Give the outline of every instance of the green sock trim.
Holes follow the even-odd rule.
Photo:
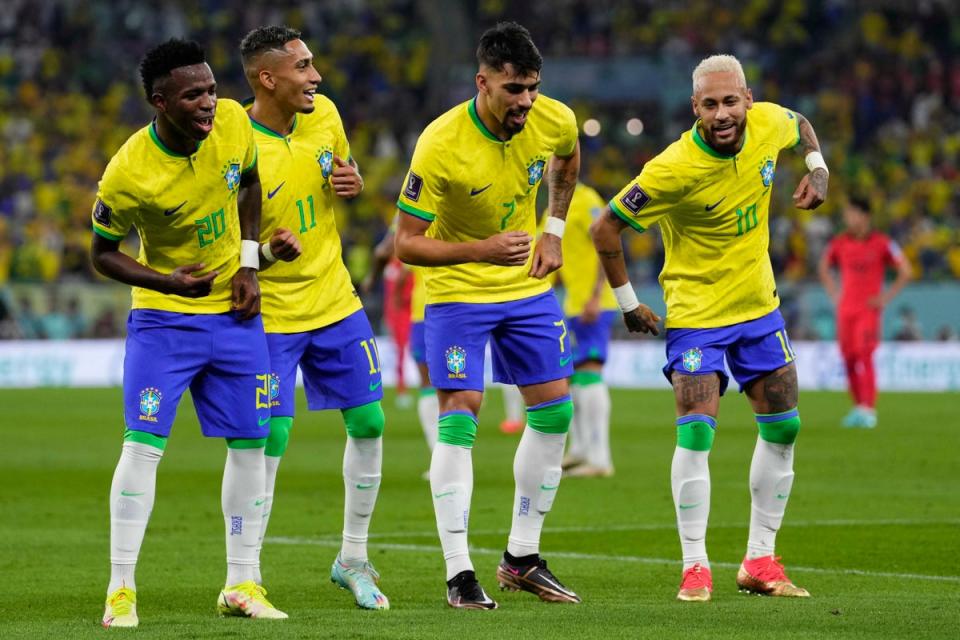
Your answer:
[[[762,439],[767,442],[779,444],[792,444],[796,441],[801,425],[800,417],[796,415],[785,420],[770,422],[758,422],[759,434]]]
[[[271,417],[269,424],[270,432],[266,440],[265,451],[265,455],[273,457],[281,457],[285,452],[288,446],[290,433],[293,423],[293,416],[279,416],[277,417]]]
[[[570,399],[559,403],[536,409],[527,409],[527,426],[539,432],[549,434],[564,434],[568,432],[573,415],[573,404]]]
[[[160,436],[146,432],[133,430],[126,428],[123,437],[124,441],[135,442],[151,446],[163,451],[167,443],[167,437]]]
[[[268,438],[226,438],[228,448],[235,449],[253,449],[264,448]]]
[[[477,423],[476,418],[466,413],[449,413],[440,415],[438,429],[438,442],[454,446],[471,449],[475,440],[477,432]]]
[[[361,438],[365,439],[381,437],[383,433],[385,424],[385,418],[381,402],[379,400],[360,406],[341,410],[348,436],[355,438]]]
[[[704,421],[692,421],[677,425],[677,446],[694,451],[709,451],[712,447],[715,435],[715,431],[710,424]]]
[[[419,396],[433,396],[437,394],[436,388],[431,386],[427,387],[421,387],[419,390]]]
[[[603,378],[601,372],[591,371],[575,371],[571,379],[571,384],[586,386],[603,382]]]

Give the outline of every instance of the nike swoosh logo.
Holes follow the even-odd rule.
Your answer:
[[[540,489],[546,491],[552,490],[556,490],[557,489],[559,485],[550,486],[542,485],[541,484]]]
[[[434,494],[434,498],[438,499],[447,496],[454,495],[456,491],[449,491],[447,492],[438,494]]]
[[[260,506],[264,504],[266,500],[267,499],[263,498],[254,501],[254,506]]]
[[[262,426],[267,425],[270,419],[271,418],[261,419],[258,418],[258,426]]]
[[[572,356],[569,356],[565,357],[561,357],[560,360],[560,366],[562,367],[567,365],[571,360]]]
[[[700,506],[700,502],[696,503],[690,504],[679,504],[679,509],[684,510],[695,508],[695,507]]]
[[[163,212],[165,216],[169,216],[175,213],[176,212],[185,205],[187,201],[184,201],[177,206],[173,208],[167,209]]]
[[[777,499],[786,500],[789,496],[789,494],[777,494]]]
[[[722,198],[714,204],[705,206],[705,210],[708,212],[712,211],[718,206],[722,203],[726,196]]]
[[[380,387],[381,383],[382,385],[382,380],[378,380],[380,381],[372,382],[369,385],[369,391],[373,391]]]
[[[492,183],[491,183],[487,185],[486,186],[479,189],[472,188],[470,194],[471,196],[475,196],[481,193],[487,189],[491,186],[492,186]]]
[[[120,494],[121,496],[130,497],[135,497],[145,495],[146,492],[131,492],[123,490],[121,490]]]
[[[357,489],[369,489],[374,487],[376,483],[358,483],[356,486]]]
[[[270,191],[268,191],[267,196],[268,199],[272,199],[281,188],[285,185],[285,181],[280,183],[274,190]]]

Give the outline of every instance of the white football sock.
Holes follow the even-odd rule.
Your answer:
[[[120,458],[113,477],[110,493],[110,520],[111,524],[110,545],[111,576],[107,591],[108,595],[122,586],[136,590],[134,575],[138,555],[155,500],[156,473],[163,451],[155,447],[137,442],[128,441],[123,444]]]
[[[560,483],[562,458],[566,435],[542,433],[528,426],[524,431],[517,449],[514,462],[515,494],[511,531],[508,539],[507,550],[511,555],[519,557],[538,553],[542,528],[546,513],[550,511]]]
[[[467,534],[471,499],[473,486],[472,449],[438,442],[433,450],[430,471],[430,485],[439,535],[446,565],[446,579],[449,580],[462,571],[474,569],[469,555]]]
[[[260,557],[263,545],[263,541],[265,537],[272,508],[276,479],[279,465],[282,458],[281,456],[265,456],[265,492],[264,497],[262,521],[257,549],[257,562],[254,568],[254,579],[257,584],[262,584],[262,578],[260,570]]]
[[[264,448],[241,449],[228,447],[223,477],[221,501],[225,524],[227,559],[227,571],[226,586],[231,586],[254,579],[254,570],[258,561],[258,552],[264,509],[265,475],[265,463]]]
[[[370,521],[378,495],[381,479],[382,453],[382,437],[370,438],[355,438],[348,435],[343,458],[343,474],[345,491],[344,512],[344,524],[340,557],[344,560],[367,560],[367,544]]]
[[[421,393],[417,402],[417,408],[419,420],[427,443],[431,452],[438,440],[439,402],[436,392],[427,394]]]
[[[751,514],[747,552],[747,559],[753,559],[774,554],[776,536],[782,522],[794,478],[793,467],[794,444],[770,443],[758,437],[750,470]]]
[[[587,460],[587,428],[585,420],[585,409],[583,405],[583,386],[579,384],[570,384],[570,390],[571,398],[574,409],[570,427],[568,434],[567,457],[583,460]]]
[[[671,482],[682,552],[684,571],[698,562],[709,568],[705,539],[710,506],[710,493],[711,487],[708,462],[709,451],[696,451],[676,446],[671,468]]]
[[[524,403],[521,392],[515,385],[502,384],[505,419],[510,421],[523,422],[523,411]]]
[[[612,462],[609,443],[609,438],[611,403],[608,386],[603,382],[598,382],[585,385],[581,387],[580,396],[582,425],[587,441],[586,452],[587,462],[592,466],[605,469],[612,467]]]

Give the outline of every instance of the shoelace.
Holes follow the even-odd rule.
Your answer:
[[[561,587],[566,588],[552,572],[548,569],[546,560],[541,558],[538,563],[538,566],[543,573],[551,580]]]
[[[682,586],[683,588],[688,589],[709,588],[710,585],[707,579],[707,575],[702,565],[698,563],[685,573]]]
[[[358,578],[366,577],[375,583],[379,581],[379,574],[370,562],[365,562],[359,567],[352,566],[341,561],[338,561],[340,565],[344,569],[346,573],[351,575],[351,577]]]
[[[133,605],[132,599],[128,595],[127,590],[123,589],[118,592],[117,595],[112,598],[109,604],[115,617],[129,614],[131,612]]]
[[[256,584],[252,581],[248,581],[237,586],[235,590],[246,596],[246,601],[240,604],[244,605],[252,603],[263,605],[272,608],[273,606],[266,598],[266,589],[261,585]]]
[[[770,559],[770,560],[759,566],[758,570],[754,577],[765,582],[782,581],[788,581],[784,567],[779,561],[781,557],[777,556]]]

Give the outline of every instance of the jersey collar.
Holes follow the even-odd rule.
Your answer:
[[[156,119],[154,119],[149,126],[149,134],[151,139],[162,152],[172,157],[179,158],[189,158],[196,154],[204,142],[203,140],[199,141],[197,145],[197,150],[190,154],[183,154],[175,151],[166,146],[159,137],[156,130]]]
[[[501,140],[491,132],[487,128],[483,123],[478,114],[476,106],[476,96],[471,100],[469,102],[467,108],[472,121],[479,131],[488,139],[499,144],[503,144],[505,141]]]
[[[259,132],[269,136],[281,139],[285,139],[288,137],[266,126],[254,119],[248,110],[248,116],[254,129]],[[295,114],[294,121],[289,135],[292,135],[296,129],[299,121],[299,114]]]
[[[708,144],[702,137],[699,132],[699,125],[701,121],[698,119],[694,124],[691,130],[691,136],[695,144],[704,152],[708,155],[715,158],[727,160],[736,158],[737,154],[728,155],[719,153]],[[741,150],[746,146],[747,138],[747,132],[745,128],[743,144]]]

